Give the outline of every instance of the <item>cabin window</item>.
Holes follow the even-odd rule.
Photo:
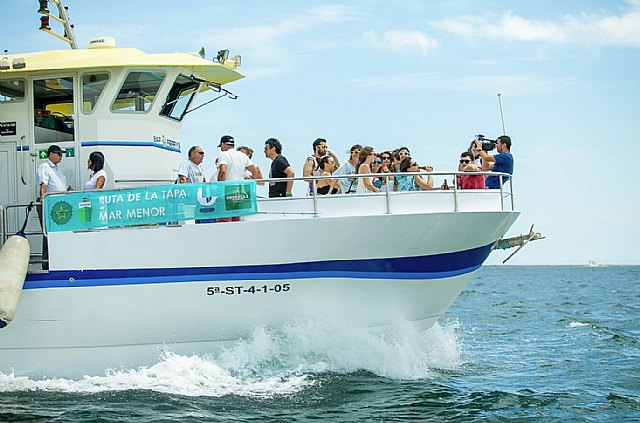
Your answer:
[[[183,75],[178,75],[172,87],[162,108],[161,115],[169,117],[178,120],[182,120],[185,112],[197,93],[200,84]]]
[[[74,84],[73,77],[61,77],[36,80],[33,81],[34,120],[35,126],[35,143],[56,143],[74,140]]]
[[[0,103],[4,102],[19,101],[23,100],[25,97],[25,82],[22,80],[7,80],[5,81],[0,81]]]
[[[166,75],[161,72],[145,72],[135,71],[129,73],[119,91],[118,94],[111,107],[111,111],[132,112],[147,112],[151,107],[158,91]]]
[[[93,74],[84,74],[82,80],[82,106],[83,112],[88,113],[93,111],[109,79],[109,74],[105,73],[97,73]]]

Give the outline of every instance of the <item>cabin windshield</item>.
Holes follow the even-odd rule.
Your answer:
[[[150,72],[133,71],[128,74],[115,99],[111,107],[111,111],[124,112],[145,112],[150,109],[164,79],[166,75],[162,72]]]
[[[161,115],[169,117],[176,120],[182,120],[187,109],[193,100],[198,91],[200,84],[183,75],[178,75],[168,95],[161,111]]]
[[[0,81],[0,103],[4,102],[19,101],[23,100],[25,97],[25,82],[21,80],[9,80],[7,81]]]
[[[105,73],[92,74],[83,74],[82,83],[82,100],[83,110],[85,113],[89,113],[93,111],[105,87],[109,80],[109,74]]]

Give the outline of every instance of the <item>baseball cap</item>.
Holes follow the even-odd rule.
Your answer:
[[[233,137],[229,135],[224,135],[226,136],[222,136],[220,142],[219,146],[221,146],[223,144],[230,145],[234,145],[235,143],[235,141]]]
[[[48,155],[54,153],[54,154],[63,153],[64,151],[57,145],[50,145],[47,152]]]

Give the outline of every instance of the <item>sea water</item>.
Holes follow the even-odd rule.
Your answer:
[[[559,421],[640,421],[640,267],[503,267],[483,267],[440,322],[426,332],[417,332],[409,323],[383,335],[343,322],[297,321],[275,331],[256,326],[252,335],[208,356],[181,356],[167,352],[151,367],[125,371],[108,371],[102,376],[85,377],[80,380],[54,379],[37,380],[0,374],[0,421],[297,421],[314,420],[337,421],[478,421],[482,420]]]

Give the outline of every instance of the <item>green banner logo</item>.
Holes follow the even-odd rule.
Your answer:
[[[237,184],[239,185],[230,185],[225,187],[225,206],[227,210],[241,210],[250,209],[252,206],[251,199],[250,195],[251,195],[250,189],[244,185]]]

